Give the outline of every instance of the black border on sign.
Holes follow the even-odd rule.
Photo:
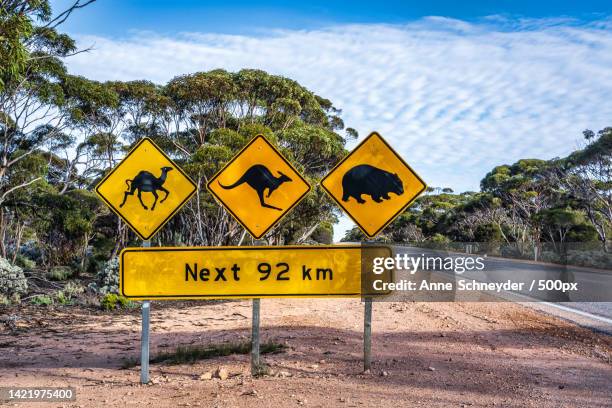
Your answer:
[[[120,271],[121,275],[120,284],[124,281],[124,257],[126,253],[135,252],[173,252],[178,251],[182,252],[215,251],[223,250],[224,251],[245,250],[258,251],[265,250],[266,248],[274,250],[291,250],[330,249],[358,249],[363,250],[364,247],[360,245],[342,245],[330,246],[325,246],[243,246],[221,247],[178,247],[126,248],[120,252]],[[120,286],[121,295],[127,298],[146,299],[168,299],[223,298],[238,298],[293,297],[330,297],[353,296],[360,296],[362,292],[353,292],[329,294],[310,294],[306,293],[298,294],[246,294],[224,295],[145,295],[130,296],[125,294],[123,285]],[[360,278],[362,272],[360,270]]]
[[[235,220],[241,224],[244,229],[248,231],[250,235],[257,239],[261,238],[283,219],[311,190],[312,188],[308,182],[295,168],[278,150],[273,144],[266,139],[264,135],[258,134],[237,153],[223,168],[219,170],[207,184],[207,189],[213,196],[232,216]],[[305,183],[308,188],[289,208],[285,210],[281,216],[259,235],[257,235],[243,223],[240,219],[209,186],[220,176],[220,174],[224,171],[252,144],[260,138],[272,148],[278,155],[294,172]]]
[[[160,148],[149,138],[145,137],[139,141],[119,163],[97,184],[95,189],[96,193],[107,205],[115,214],[122,218],[125,223],[143,240],[148,240],[158,232],[195,193],[197,190],[197,185],[179,166],[166,155],[164,151]],[[193,188],[193,189],[179,205],[162,221],[158,227],[147,236],[142,234],[120,213],[118,209],[99,192],[100,187],[136,150],[145,141],[150,142],[159,152],[166,159],[189,181]]]
[[[368,238],[374,238],[396,218],[420,196],[427,187],[426,183],[422,179],[403,159],[386,141],[378,132],[373,131],[361,142],[343,159],[333,167],[325,177],[319,183],[323,189],[343,210],[353,221]],[[388,221],[371,235],[367,233],[363,226],[358,222],[342,203],[340,199],[339,201],[324,185],[323,182],[343,163],[347,160],[367,141],[371,138],[377,136],[387,147],[415,176],[423,185],[423,187],[407,204],[402,207],[393,215],[388,220]]]

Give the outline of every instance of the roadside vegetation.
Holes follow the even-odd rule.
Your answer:
[[[163,148],[199,185],[199,193],[155,236],[151,245],[204,246],[251,244],[242,227],[206,192],[206,182],[256,134],[265,134],[314,186],[346,153],[345,144],[358,133],[345,125],[332,102],[308,90],[295,81],[250,68],[231,73],[220,69],[177,76],[163,85],[145,80],[100,82],[68,73],[64,60],[81,51],[73,39],[58,30],[66,18],[78,18],[79,10],[90,2],[78,0],[66,11],[53,14],[48,0],[1,2],[0,7],[0,268],[0,305],[24,302],[39,306],[94,305],[110,310],[131,305],[118,295],[117,254],[126,246],[141,244],[129,228],[94,195],[94,187],[136,142],[147,135]],[[565,260],[587,265],[609,265],[609,240],[612,212],[610,153],[612,148],[612,127],[598,132],[585,131],[586,146],[566,157],[548,161],[531,159],[494,168],[481,182],[481,191],[456,194],[449,188],[432,188],[386,230],[381,240],[407,243],[480,242],[479,249],[504,256],[533,257],[534,248],[539,248],[540,259]],[[340,212],[317,186],[267,237],[271,245],[329,243]],[[580,243],[590,250],[572,255],[567,243]],[[361,234],[356,229],[348,233],[345,240],[361,240]]]
[[[467,250],[512,258],[538,259],[542,261],[612,269],[612,259],[610,239],[612,231],[612,126],[596,132],[585,130],[583,148],[573,152],[566,157],[548,160],[522,159],[511,165],[499,165],[482,178],[480,191],[455,194],[450,188],[429,188],[426,194],[417,199],[415,204],[386,229],[379,240],[463,251]],[[364,238],[357,228],[347,232],[344,241],[358,241]]]
[[[345,129],[338,110],[326,99],[315,94],[294,81],[258,70],[246,69],[234,73],[218,70],[181,75],[164,84],[155,84],[146,80],[101,82],[69,74],[63,62],[79,51],[73,39],[57,30],[65,18],[78,18],[79,9],[89,2],[77,1],[67,12],[52,14],[48,0],[3,2],[0,11],[0,139],[0,301],[7,304],[27,298],[33,305],[70,304],[64,288],[66,284],[80,285],[84,292],[96,292],[107,310],[122,305],[122,299],[107,296],[117,290],[117,255],[122,248],[140,243],[130,229],[97,198],[92,190],[105,174],[120,161],[126,151],[143,137],[150,137],[182,167],[199,186],[199,192],[153,241],[152,245],[233,245],[250,242],[240,225],[216,203],[205,187],[206,182],[255,135],[262,134],[269,138],[313,185],[344,155],[346,141],[357,136],[353,129]],[[331,242],[333,225],[339,213],[320,189],[316,189],[268,235],[272,244]]]

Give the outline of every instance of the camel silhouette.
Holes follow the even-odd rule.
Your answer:
[[[160,177],[158,178],[148,171],[141,171],[132,179],[128,179],[125,181],[129,190],[125,192],[123,200],[119,207],[123,207],[127,199],[127,197],[133,195],[136,190],[138,190],[138,198],[143,208],[147,211],[148,207],[142,202],[141,192],[149,192],[153,194],[155,200],[150,210],[153,211],[157,203],[158,197],[157,190],[161,191],[165,193],[164,198],[159,203],[163,203],[167,198],[170,192],[164,188],[163,185],[167,177],[167,173],[174,169],[171,167],[162,167]]]
[[[276,177],[272,174],[268,168],[261,164],[257,164],[252,166],[243,174],[238,181],[230,185],[224,185],[218,182],[221,187],[225,189],[232,189],[244,183],[246,183],[257,192],[261,206],[267,208],[282,211],[282,209],[265,203],[264,198],[264,191],[268,188],[267,198],[283,183],[293,181],[289,177],[279,171],[280,176]]]

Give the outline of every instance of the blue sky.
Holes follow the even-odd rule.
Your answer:
[[[233,71],[245,68],[256,68],[295,79],[312,91],[331,100],[341,110],[345,123],[359,131],[360,138],[377,129],[430,186],[450,187],[457,191],[478,190],[481,178],[495,166],[525,158],[547,159],[563,156],[582,146],[581,132],[587,128],[595,130],[612,125],[612,6],[603,1],[545,1],[331,2],[235,2],[227,3],[98,0],[95,4],[81,11],[63,28],[76,38],[81,47],[92,47],[92,51],[70,58],[66,63],[72,72],[100,80],[148,79],[162,84],[179,74],[222,68]],[[345,218],[335,232],[338,238],[352,224]]]
[[[235,0],[230,2],[193,0],[172,1],[168,0],[98,0],[77,18],[69,21],[66,26],[68,30],[85,34],[124,36],[129,29],[152,31],[169,34],[185,31],[228,33],[244,33],[255,32],[263,28],[302,29],[312,29],[334,24],[359,23],[403,23],[428,16],[442,16],[470,21],[493,15],[502,15],[525,18],[546,18],[567,16],[580,19],[597,19],[609,13],[612,7],[609,0],[559,1],[527,0],[440,0],[418,1],[395,0],[359,1],[344,0],[340,1],[327,0],[289,1],[253,1]],[[65,0],[53,0],[56,10],[69,3]]]

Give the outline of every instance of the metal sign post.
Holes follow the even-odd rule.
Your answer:
[[[363,346],[364,354],[363,361],[364,371],[369,371],[371,368],[371,337],[372,329],[371,331],[372,315],[372,297],[364,297],[364,341]]]
[[[141,345],[141,383],[146,385],[149,381],[149,340],[150,318],[150,301],[144,300],[142,304],[142,322]],[[147,240],[143,242],[142,247],[150,247],[150,242],[151,241]]]
[[[252,319],[251,358],[251,374],[254,376],[258,375],[260,370],[260,298],[252,299]]]
[[[259,375],[260,371],[260,299],[255,297],[252,301],[252,323],[251,354],[251,372],[252,376]],[[255,246],[266,246],[266,241],[258,239],[254,243]]]

